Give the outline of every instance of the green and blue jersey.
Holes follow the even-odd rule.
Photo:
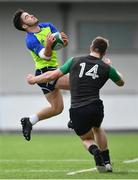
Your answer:
[[[50,23],[39,23],[39,27],[41,28],[41,31],[37,33],[27,32],[26,35],[26,45],[30,52],[32,56],[34,61],[35,61],[35,68],[38,69],[42,69],[42,68],[50,66],[51,67],[57,67],[58,65],[58,63],[56,51],[52,51],[52,55],[50,60],[48,61],[47,61],[39,56],[39,52],[44,48],[45,48],[46,44],[46,37],[48,34],[49,33],[54,33],[58,31],[55,26]]]

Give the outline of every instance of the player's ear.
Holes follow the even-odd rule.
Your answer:
[[[25,24],[24,25],[23,23],[22,28],[26,30],[28,26]]]

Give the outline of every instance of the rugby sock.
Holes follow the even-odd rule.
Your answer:
[[[96,155],[98,150],[99,153],[98,148],[96,145],[91,145],[88,149],[88,151],[91,153],[89,154]]]
[[[101,151],[101,154],[104,161],[104,164],[110,164],[111,162],[110,161],[109,150],[107,149],[108,150]]]
[[[102,158],[101,153],[97,146],[95,145],[91,145],[88,150],[89,150],[90,154],[92,154],[94,157],[95,163],[97,167],[99,167],[98,169],[99,173],[101,171],[102,173],[102,169],[100,170],[99,168],[102,167],[104,167],[104,163]]]
[[[38,116],[35,114],[34,114],[30,116],[29,119],[32,125],[35,125],[39,120]]]

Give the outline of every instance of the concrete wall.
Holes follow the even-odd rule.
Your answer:
[[[0,108],[0,130],[14,129],[16,130],[20,129],[19,121],[21,117],[31,114],[39,110],[43,107],[47,105],[47,104],[38,86],[28,86],[25,79],[27,73],[34,73],[34,65],[31,57],[25,46],[24,32],[20,32],[14,29],[12,25],[12,15],[16,10],[17,8],[21,8],[33,13],[43,22],[48,21],[52,22],[59,30],[63,31],[63,13],[60,8],[58,3],[28,3],[30,2],[22,3],[14,3],[0,3],[0,22],[1,26],[0,31]],[[105,100],[106,116],[104,126],[109,129],[119,128],[124,129],[124,128],[131,129],[135,128],[138,129],[138,51],[132,52],[128,52],[110,53],[109,56],[113,61],[113,65],[119,69],[124,75],[126,83],[123,88],[119,88],[109,81],[101,92]],[[76,3],[71,5],[66,17],[66,32],[70,39],[69,45],[66,49],[66,57],[84,54],[76,50],[76,41],[77,33],[76,24],[78,20],[110,20],[138,20],[138,3],[125,3],[119,4],[105,3],[101,4],[97,3]],[[39,123],[35,128],[42,129],[65,129],[67,121],[70,120],[67,117],[69,105],[69,96],[66,92],[64,95],[65,109],[63,113],[56,117],[52,118],[46,122]],[[65,55],[64,50],[61,50],[58,55],[61,62],[65,60],[63,58]]]
[[[105,108],[104,107],[105,113],[105,115],[103,123],[103,127],[108,130],[125,130],[125,129],[129,130],[138,129],[138,96],[124,95],[113,95],[115,96],[109,95],[102,95],[101,98],[103,99]],[[23,95],[21,96],[16,95],[12,96],[4,96],[0,98],[0,101],[2,105],[1,107],[0,122],[0,130],[4,131],[5,130],[20,130],[21,128],[20,121],[21,117],[27,116],[35,112],[48,105],[47,101],[40,95],[34,95],[36,96],[28,95]],[[47,120],[42,121],[38,123],[34,126],[34,130],[46,130],[44,131],[51,130],[67,130],[67,123],[69,120],[69,115],[68,110],[70,106],[70,96],[67,92],[63,94],[64,102],[64,108],[63,112],[59,115],[51,118]]]

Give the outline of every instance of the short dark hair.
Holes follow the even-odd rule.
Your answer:
[[[13,17],[13,24],[16,29],[23,31],[24,31],[26,30],[22,27],[22,23],[21,16],[24,11],[25,12],[24,10],[20,9],[18,9],[15,13]]]
[[[92,41],[91,48],[92,49],[96,52],[100,53],[100,55],[103,55],[106,51],[109,46],[109,41],[106,39],[100,36],[97,37]]]

